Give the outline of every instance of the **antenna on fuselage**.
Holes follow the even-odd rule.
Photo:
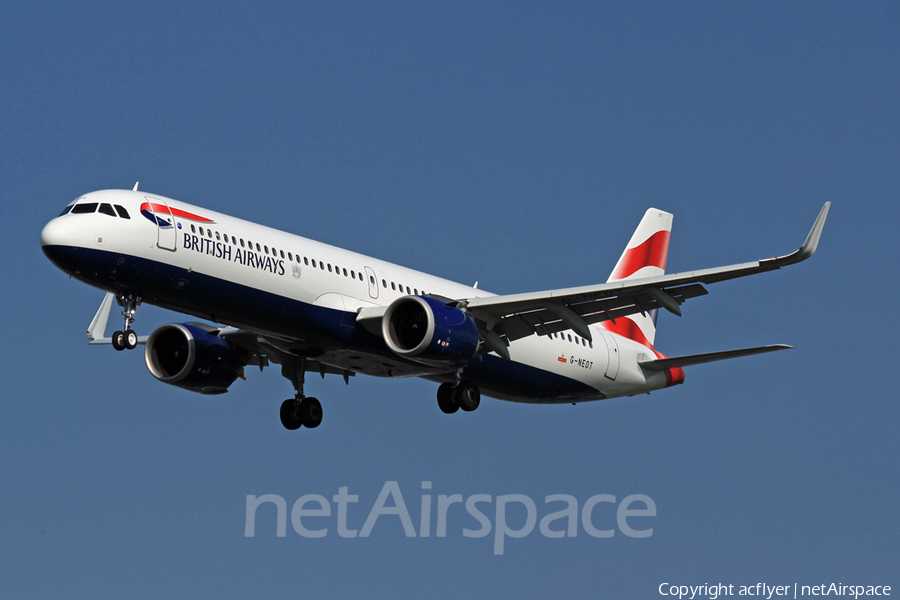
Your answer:
[[[139,181],[137,181],[134,186],[133,189],[133,191],[138,191],[138,189]]]

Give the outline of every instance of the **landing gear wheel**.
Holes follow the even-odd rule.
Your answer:
[[[477,385],[471,381],[463,381],[458,386],[454,395],[457,403],[462,410],[468,412],[476,410],[480,404],[480,391]]]
[[[300,428],[303,424],[302,420],[297,418],[296,414],[296,408],[298,404],[295,399],[288,399],[283,402],[280,409],[280,416],[282,425],[289,430],[295,430]]]
[[[439,386],[437,393],[437,397],[438,405],[441,411],[446,414],[453,414],[459,410],[460,406],[454,399],[454,389],[452,383],[446,382]]]
[[[323,410],[319,401],[315,398],[310,397],[302,400],[299,406],[298,412],[302,414],[303,418],[303,425],[310,429],[318,427],[321,423],[323,418]]]
[[[123,337],[124,347],[129,350],[133,349],[137,346],[138,338],[137,334],[132,329],[128,329],[124,332]]]
[[[126,346],[125,341],[125,333],[121,331],[115,331],[112,335],[111,339],[113,347],[116,351],[120,351],[124,350]]]

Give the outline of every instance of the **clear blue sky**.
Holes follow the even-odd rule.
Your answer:
[[[897,328],[900,132],[900,6],[896,3],[503,3],[202,3],[29,2],[0,7],[0,177],[5,235],[0,235],[4,381],[0,420],[0,596],[7,598],[312,597],[653,598],[659,584],[854,583],[899,587]],[[824,201],[834,202],[818,255],[785,271],[710,286],[710,295],[685,304],[683,318],[661,314],[657,348],[672,356],[770,343],[791,343],[795,350],[688,369],[686,385],[645,396],[572,406],[527,406],[486,399],[476,413],[447,417],[435,405],[435,384],[418,380],[310,379],[307,390],[324,401],[325,421],[317,431],[285,432],[276,413],[292,387],[275,369],[251,373],[222,397],[206,398],[154,381],[139,354],[87,346],[83,334],[103,294],[67,278],[44,258],[37,243],[41,226],[77,195],[100,188],[129,188],[139,179],[142,188],[505,294],[603,282],[647,206],[675,213],[669,271],[688,270],[784,254],[798,247]],[[493,537],[464,538],[478,523],[463,511],[451,512],[447,538],[406,538],[398,517],[382,516],[368,538],[341,539],[331,517],[326,538],[275,537],[274,509],[259,509],[256,537],[244,537],[246,495],[331,496],[345,486],[361,500],[350,508],[349,525],[359,530],[386,481],[397,481],[417,528],[423,480],[432,482],[431,495],[524,494],[536,501],[539,518],[562,506],[543,503],[548,495],[649,495],[657,506],[652,537],[596,539],[579,526],[576,538],[507,538],[503,556],[493,554]],[[144,306],[135,325],[141,335],[182,316]],[[597,505],[596,526],[614,525],[614,509]],[[513,505],[508,522],[520,527],[526,511]]]

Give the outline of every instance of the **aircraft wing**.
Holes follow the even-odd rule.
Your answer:
[[[488,347],[504,357],[509,357],[505,347],[511,341],[534,334],[545,335],[571,329],[588,340],[593,339],[587,325],[659,308],[663,308],[677,315],[681,315],[680,305],[688,299],[708,294],[703,285],[778,269],[807,259],[815,253],[830,205],[826,201],[803,244],[797,251],[787,255],[745,263],[687,272],[587,286],[531,293],[465,299],[455,301],[458,307],[466,310],[478,323]]]

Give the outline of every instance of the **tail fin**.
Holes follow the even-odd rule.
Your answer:
[[[636,279],[663,275],[665,272],[673,215],[655,208],[651,208],[647,210],[612,272],[607,282]],[[639,313],[628,317],[617,319],[615,324],[610,321],[603,321],[604,328],[646,345],[652,349],[655,340],[656,328],[656,309],[644,315]]]

